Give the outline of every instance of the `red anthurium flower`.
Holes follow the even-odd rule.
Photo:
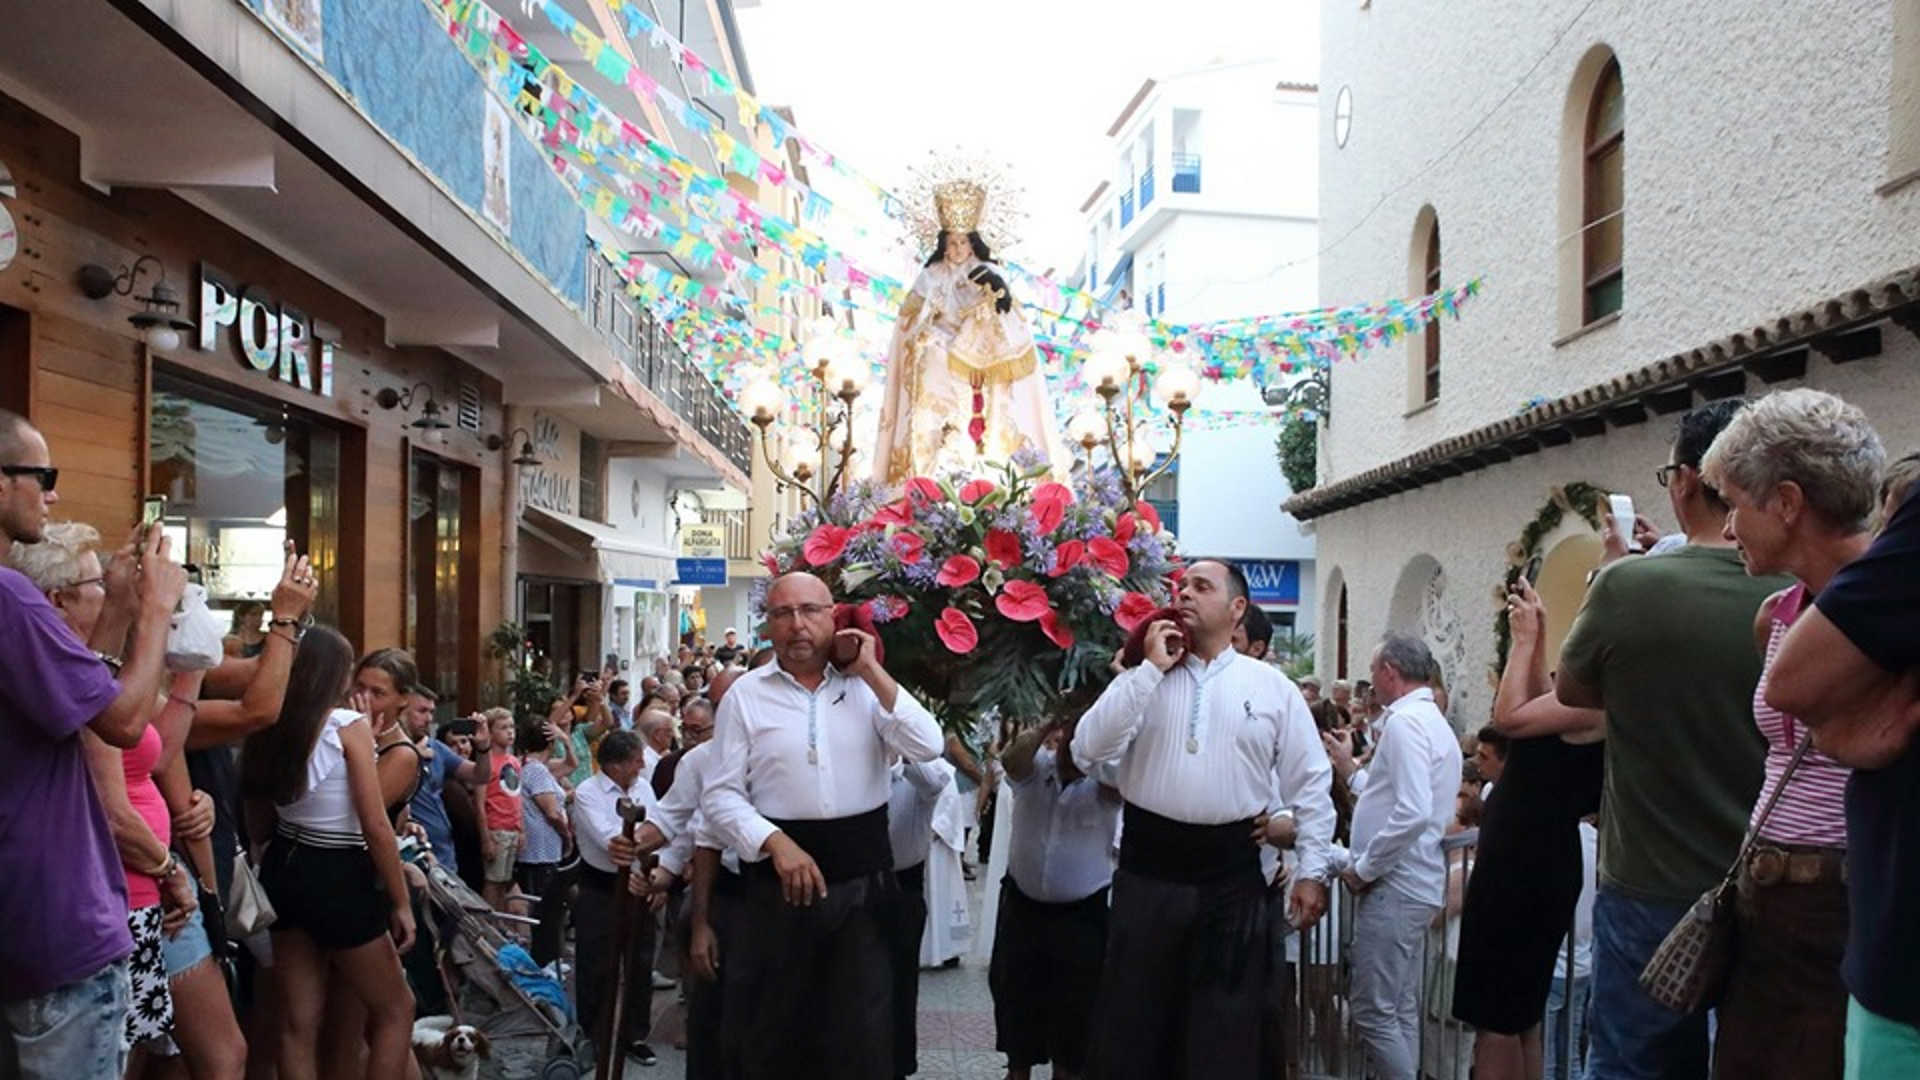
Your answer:
[[[1169,572],[1167,576],[1170,583],[1177,589],[1183,580],[1186,574],[1186,569],[1183,567],[1176,567]]]
[[[924,556],[924,539],[917,534],[903,531],[895,534],[890,541],[890,545],[905,564],[917,564]]]
[[[1057,647],[1064,649],[1070,648],[1074,643],[1075,637],[1071,628],[1059,615],[1057,611],[1050,609],[1039,619],[1040,628]]]
[[[902,526],[910,525],[914,519],[910,497],[903,497],[878,509],[873,516],[872,521],[881,525]]]
[[[1138,592],[1128,592],[1123,597],[1114,614],[1115,621],[1124,630],[1130,633],[1157,610],[1158,606],[1150,597]]]
[[[947,648],[955,654],[965,655],[973,651],[978,643],[978,631],[967,615],[955,607],[947,606],[935,622],[936,633]]]
[[[1129,557],[1124,547],[1119,543],[1111,539],[1102,537],[1088,541],[1087,546],[1088,557],[1097,566],[1111,576],[1117,578],[1124,577],[1128,570],[1130,563]]]
[[[1017,535],[1009,531],[1001,529],[988,529],[985,539],[985,548],[988,559],[1006,569],[1012,569],[1020,564],[1022,557],[1020,541]]]
[[[839,559],[854,530],[838,526],[823,524],[815,529],[804,542],[803,553],[809,565],[817,567],[824,566]]]
[[[962,502],[969,505],[974,504],[985,498],[996,490],[996,486],[992,481],[984,479],[975,479],[963,485],[959,492],[959,497]]]
[[[1134,511],[1139,517],[1150,529],[1152,533],[1156,534],[1163,531],[1163,523],[1156,510],[1151,504],[1144,500],[1138,500],[1135,504]]]
[[[1136,530],[1136,521],[1133,513],[1122,513],[1117,519],[1114,532],[1114,540],[1118,543],[1124,545],[1132,539]]]
[[[937,584],[949,588],[967,585],[974,581],[980,576],[981,566],[974,558],[964,555],[955,555],[948,558],[943,564],[935,580]]]
[[[1044,536],[1049,535],[1059,526],[1064,517],[1067,504],[1056,499],[1038,499],[1030,506],[1030,514],[1040,535]]]
[[[1017,622],[1030,622],[1038,620],[1052,608],[1044,587],[1032,582],[1023,580],[1008,580],[996,598],[996,607],[1003,616]]]
[[[762,563],[770,574],[777,576],[780,574],[780,567],[776,556],[771,552],[762,553],[761,559]]]
[[[923,476],[910,479],[903,488],[904,495],[909,498],[916,498],[924,503],[931,504],[943,501],[944,494],[936,481]]]
[[[1056,482],[1050,482],[1039,485],[1032,494],[1032,501],[1036,503],[1047,501],[1057,501],[1064,505],[1071,505],[1075,500],[1072,491],[1066,485]]]
[[[1056,561],[1051,576],[1060,577],[1085,560],[1086,544],[1078,540],[1069,540],[1056,547]]]

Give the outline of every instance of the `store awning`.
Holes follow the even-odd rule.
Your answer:
[[[523,511],[520,527],[523,532],[580,561],[591,573],[591,577],[604,583],[628,584],[643,588],[662,589],[674,579],[675,555],[667,549],[642,543],[625,536],[616,528],[573,515],[527,506]]]

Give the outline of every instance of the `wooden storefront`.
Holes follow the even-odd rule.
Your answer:
[[[285,258],[166,191],[122,188],[108,195],[80,181],[78,138],[14,100],[0,94],[0,161],[9,169],[18,193],[0,198],[18,233],[18,255],[0,271],[0,406],[24,413],[45,434],[60,474],[55,518],[90,522],[112,547],[127,535],[148,493],[170,494],[169,525],[187,540],[187,556],[226,584],[210,589],[227,609],[270,590],[262,555],[277,530],[311,552],[325,579],[319,612],[363,650],[395,644],[414,649],[430,681],[463,710],[477,707],[492,666],[485,653],[487,634],[500,620],[504,461],[488,440],[505,434],[499,382],[439,349],[387,346],[382,317],[303,271]],[[161,275],[199,328],[183,331],[179,348],[155,352],[129,320]],[[117,273],[141,263],[129,292],[90,300],[79,284],[84,265]],[[430,395],[448,427],[431,431],[415,426]],[[381,407],[381,391],[403,392],[420,384],[408,407]]]

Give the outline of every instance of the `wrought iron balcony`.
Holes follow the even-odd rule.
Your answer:
[[[1120,197],[1120,224],[1122,228],[1131,224],[1135,214],[1134,193],[1129,190],[1122,193]]]
[[[1155,193],[1154,172],[1150,165],[1141,175],[1138,181],[1139,205],[1143,212],[1152,201]]]
[[[668,335],[651,314],[630,302],[618,273],[596,254],[588,251],[588,312],[591,322],[636,377],[724,457],[749,476],[752,470],[752,435],[750,427],[681,346]]]

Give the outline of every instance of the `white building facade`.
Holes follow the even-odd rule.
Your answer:
[[[1539,555],[1556,648],[1599,550],[1595,530],[1571,512],[1527,550],[1521,536],[1571,483],[1631,495],[1637,508],[1672,529],[1672,514],[1652,470],[1665,462],[1679,412],[1712,399],[1804,384],[1837,393],[1867,410],[1893,455],[1920,444],[1920,307],[1920,4],[1797,0],[1770,8],[1766,34],[1738,6],[1553,0],[1523,8],[1477,0],[1442,6],[1330,3],[1323,8],[1320,203],[1324,229],[1319,301],[1329,306],[1419,294],[1484,276],[1485,288],[1454,322],[1335,367],[1316,488],[1286,503],[1318,533],[1320,558],[1319,669],[1363,678],[1371,646],[1387,628],[1420,631],[1442,659],[1456,725],[1478,727],[1490,708],[1498,593],[1511,566]]]
[[[1164,323],[1189,324],[1309,308],[1317,303],[1316,87],[1295,79],[1275,60],[1226,64],[1145,81],[1108,130],[1113,152],[1111,172],[1080,207],[1087,225],[1087,249],[1074,278],[1105,301]],[[1150,495],[1188,553],[1231,557],[1248,571],[1257,601],[1281,627],[1312,633],[1315,619],[1315,544],[1278,505],[1290,494],[1276,458],[1271,424],[1208,429],[1198,422],[1185,436],[1176,473],[1157,483]],[[1261,408],[1261,387],[1242,381],[1205,385],[1196,405],[1201,410]]]

